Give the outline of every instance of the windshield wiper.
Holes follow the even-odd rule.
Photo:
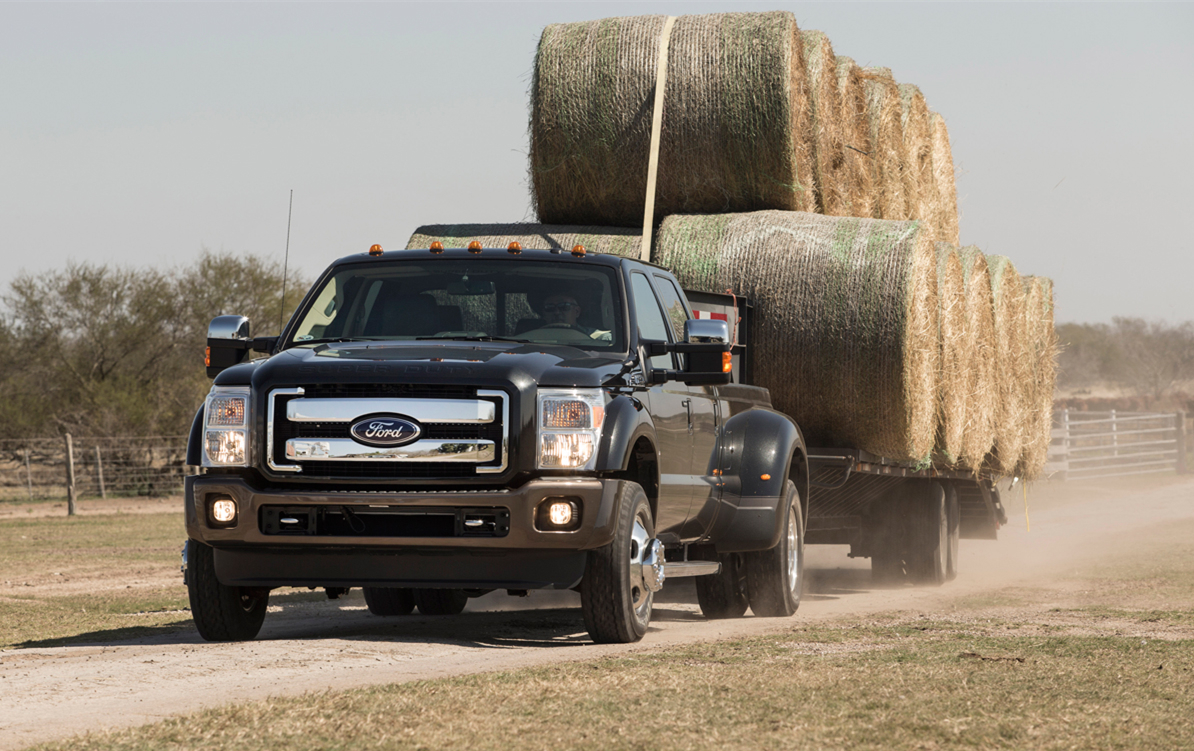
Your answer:
[[[415,340],[447,340],[470,341],[497,341],[523,343],[529,343],[531,340],[485,335],[480,336],[472,335],[435,335],[433,336],[422,336],[414,337]]]
[[[357,341],[369,341],[373,339],[369,337],[330,337],[328,338],[317,338],[302,340],[295,340],[290,342],[290,346],[294,346],[314,344],[343,343]]]

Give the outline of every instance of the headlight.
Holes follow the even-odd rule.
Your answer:
[[[595,463],[605,408],[604,393],[599,389],[541,389],[538,394],[537,417],[539,432],[539,449],[537,465],[538,469],[592,469]]]
[[[248,387],[226,387],[214,386],[207,398],[205,408],[204,451],[203,467],[248,466],[250,411],[250,391]]]

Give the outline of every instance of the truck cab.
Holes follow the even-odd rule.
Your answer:
[[[192,427],[187,462],[201,468],[186,484],[185,575],[196,625],[206,640],[252,639],[262,626],[270,590],[279,587],[322,587],[333,597],[360,585],[373,614],[458,614],[469,598],[495,590],[578,589],[589,634],[598,642],[635,642],[647,631],[654,595],[668,579],[695,575],[703,612],[712,617],[740,616],[749,605],[757,614],[789,616],[800,603],[808,455],[794,421],[771,409],[767,390],[731,383],[734,368],[741,367],[729,321],[700,318],[668,270],[641,261],[577,249],[444,248],[361,254],[337,260],[321,275],[279,337],[253,339],[246,319],[221,315],[209,329],[207,365],[214,384]]]

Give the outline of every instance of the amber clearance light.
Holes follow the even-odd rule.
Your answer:
[[[732,361],[732,352],[723,352],[722,361],[723,373],[731,373],[733,364]]]
[[[521,244],[516,241],[509,243],[507,250],[510,254],[520,254],[522,250]]]
[[[482,249],[482,244],[478,241],[474,240],[468,244],[468,250],[472,253],[480,253]]]
[[[576,257],[582,257],[586,255],[586,250],[584,246],[580,244],[576,244],[572,250],[572,255]]]
[[[382,246],[379,244],[375,244],[370,247],[369,251],[369,255],[374,256],[380,256],[384,252]]]
[[[430,251],[435,254],[442,253],[444,249],[442,242],[438,241],[433,241],[429,247]]]

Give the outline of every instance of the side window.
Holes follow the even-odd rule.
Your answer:
[[[668,327],[647,277],[640,273],[633,273],[631,277],[632,292],[640,339],[669,341]],[[673,367],[672,357],[666,354],[650,358],[650,367],[660,369],[669,369]]]
[[[661,301],[665,310],[674,335],[674,341],[680,342],[684,341],[684,325],[689,316],[680,293],[673,281],[665,277],[656,275],[655,280]]]

